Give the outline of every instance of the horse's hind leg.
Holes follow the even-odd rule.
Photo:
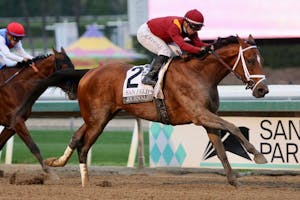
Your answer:
[[[72,138],[64,153],[61,157],[57,158],[49,158],[44,161],[48,166],[57,167],[61,167],[65,166],[67,162],[71,156],[74,150],[79,144],[83,135],[85,134],[86,126],[84,123],[77,131],[76,131],[72,137]]]
[[[232,169],[230,165],[225,151],[224,146],[221,140],[218,130],[215,130],[207,128],[206,129],[209,139],[213,145],[216,151],[217,155],[221,162],[224,168],[226,176],[227,176],[228,183],[236,187],[239,185],[238,180],[237,182],[236,174]]]
[[[87,155],[89,150],[96,140],[100,134],[101,134],[102,130],[100,130],[95,127],[90,127],[92,128],[87,129],[87,133],[83,139],[82,143],[83,145],[78,147],[78,155],[80,163],[80,169],[82,184],[83,187],[85,187],[89,185],[88,169],[87,164]]]
[[[0,150],[2,150],[2,149],[6,143],[15,133],[15,131],[11,129],[9,129],[5,127],[2,131],[0,135]]]
[[[232,134],[236,136],[236,137],[240,142],[246,149],[248,152],[254,155],[254,161],[258,164],[263,164],[267,163],[267,161],[263,154],[258,151],[244,136],[241,132],[239,128],[234,125],[235,124],[230,123],[216,115],[208,111],[207,112],[203,112],[201,116],[197,119],[200,121],[195,123],[203,126],[215,129],[223,130],[227,130]]]
[[[87,163],[87,156],[88,152],[99,136],[102,132],[104,128],[113,115],[106,109],[105,108],[101,111],[102,110],[98,110],[97,114],[99,115],[95,116],[95,114],[90,120],[86,120],[84,121],[88,121],[86,132],[80,142],[77,146],[78,155],[80,163],[80,169],[82,184],[83,187],[88,186],[89,184],[88,170]]]
[[[87,163],[87,155],[90,148],[94,143],[98,137],[102,132],[102,131],[109,120],[111,118],[107,117],[106,119],[104,116],[102,120],[102,118],[97,121],[98,122],[90,123],[89,125],[85,124],[78,129],[76,133],[73,135],[71,140],[65,151],[65,153],[59,158],[50,158],[46,160],[45,161],[46,164],[53,167],[57,167],[64,166],[69,158],[70,158],[75,148],[77,148],[80,165],[80,169],[82,184],[83,187],[87,186],[89,183]]]

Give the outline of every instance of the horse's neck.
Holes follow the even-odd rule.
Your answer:
[[[212,71],[214,71],[215,72],[211,74],[214,76],[215,76],[217,84],[218,84],[230,73],[230,69],[227,67],[232,68],[237,58],[237,53],[239,52],[232,51],[232,48],[228,48],[224,47],[226,48],[220,49],[217,53],[219,56],[221,60],[220,60],[213,55],[212,54],[209,58],[212,60],[208,60],[208,65],[211,64],[212,66]],[[226,64],[227,66],[224,65]]]
[[[215,62],[214,65],[215,69],[215,73],[216,85],[218,85],[230,72],[224,65],[219,62]]]
[[[196,60],[195,65],[194,63],[195,70],[198,75],[196,76],[204,78],[203,77],[207,80],[208,80],[209,84],[212,85],[216,86],[217,85],[228,75],[230,71],[219,62],[215,57],[211,56],[210,56],[203,60]]]
[[[0,81],[3,82],[10,78],[12,76],[20,70],[22,68],[12,67],[6,67],[0,70]]]
[[[56,70],[55,67],[56,69],[55,63],[55,59],[54,55],[52,55],[48,57],[41,60],[36,61],[34,66],[32,70],[36,72],[34,73],[37,74],[40,78],[44,78],[47,77]]]
[[[203,60],[201,60],[198,58],[193,58],[188,61],[184,61],[180,59],[174,60],[171,64],[169,71],[174,71],[170,74],[179,75],[177,74],[183,75],[187,79],[194,78],[200,81],[204,80],[206,81],[200,84],[204,84],[214,86],[218,85],[231,71],[225,66],[213,55],[210,55]],[[239,49],[235,46],[238,44],[230,44],[220,49],[217,52],[220,57],[229,67],[233,67],[235,61],[236,61],[238,52],[234,49]]]
[[[44,58],[46,59],[36,61],[34,67],[33,68],[29,66],[24,68],[22,67],[11,67],[0,70],[0,80],[2,84],[5,82],[18,82],[22,81],[23,85],[25,86],[28,82],[30,86],[31,85],[31,81],[47,77],[48,76],[55,71],[53,62],[54,62],[53,58]],[[48,60],[51,59],[53,60]]]

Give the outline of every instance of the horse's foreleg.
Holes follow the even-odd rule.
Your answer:
[[[46,165],[54,167],[61,167],[65,166],[67,162],[71,156],[74,151],[75,148],[77,148],[80,141],[85,132],[86,128],[86,125],[84,124],[76,131],[72,137],[72,138],[64,153],[61,157],[57,158],[49,158],[44,161]]]
[[[0,135],[0,150],[2,150],[2,149],[6,143],[15,133],[15,131],[11,129],[9,129],[5,127],[2,131]]]
[[[202,114],[199,118],[197,118],[198,121],[194,124],[202,125],[210,128],[222,130],[227,130],[232,134],[236,136],[236,137],[240,142],[246,149],[248,152],[254,155],[254,161],[258,164],[263,164],[267,163],[267,161],[263,154],[258,151],[244,136],[241,132],[240,129],[233,124],[208,111],[203,113]]]
[[[87,162],[87,156],[88,152],[99,136],[102,132],[105,126],[110,118],[103,115],[104,117],[93,123],[90,123],[88,127],[84,136],[80,142],[83,142],[77,147],[78,153],[78,155],[80,163],[80,169],[82,184],[83,188],[89,185],[89,180]]]
[[[68,146],[67,147],[64,153],[61,157],[57,158],[49,158],[45,160],[44,161],[45,164],[52,167],[61,167],[65,166],[67,162],[71,156],[74,150],[72,149]]]
[[[224,146],[219,135],[217,130],[213,130],[208,128],[206,128],[209,139],[213,145],[216,151],[217,155],[221,162],[225,171],[225,173],[227,177],[228,183],[236,187],[239,185],[238,180],[237,182],[236,174],[232,169],[229,162],[225,151]]]
[[[49,173],[50,172],[48,166],[44,164],[43,159],[40,153],[40,151],[38,147],[31,137],[27,128],[24,121],[18,121],[15,125],[15,129],[18,135],[27,146],[35,157],[36,157],[42,167],[43,170],[47,173]]]

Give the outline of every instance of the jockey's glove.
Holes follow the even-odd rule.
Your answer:
[[[199,53],[198,54],[200,57],[205,56],[211,51],[212,51],[211,46],[210,48],[210,44],[209,46],[205,46],[201,47]]]
[[[209,46],[205,46],[201,47],[201,48],[200,52],[201,50],[204,54],[204,52],[207,53],[208,53],[214,50],[214,46],[212,45],[207,45]]]

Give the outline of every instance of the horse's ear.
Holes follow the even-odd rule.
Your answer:
[[[64,54],[66,54],[66,52],[64,48],[62,46],[61,48],[61,52]]]
[[[52,48],[52,49],[55,54],[59,53],[55,50],[57,49]]]
[[[255,41],[252,35],[250,34],[248,37],[248,42],[251,44],[255,44]]]
[[[237,35],[236,37],[238,41],[241,46],[245,45],[245,43],[243,39],[242,39]]]

